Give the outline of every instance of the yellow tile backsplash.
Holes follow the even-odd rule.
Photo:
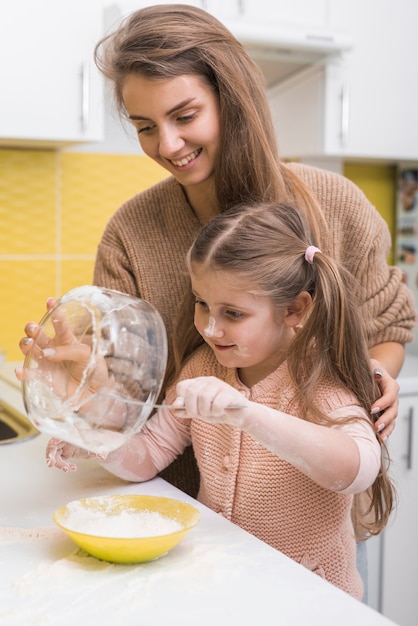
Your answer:
[[[393,263],[394,253],[394,246],[396,231],[396,204],[397,182],[397,167],[394,165],[380,164],[358,163],[344,163],[344,175],[355,183],[360,187],[372,204],[374,204],[387,223],[392,237],[392,253],[388,261]]]
[[[63,294],[70,290],[80,285],[91,284],[92,280],[94,265],[94,258],[88,258],[84,259],[63,259],[60,264],[61,288],[60,294]]]
[[[44,313],[46,297],[59,297],[75,286],[91,283],[97,246],[108,219],[125,200],[166,176],[166,172],[144,156],[96,154],[46,150],[26,150],[2,149],[0,155],[0,343],[6,348],[8,361],[22,359],[17,342],[23,334],[24,323],[31,320],[39,321]],[[344,174],[358,184],[383,214],[392,228],[394,223],[395,169],[384,166],[354,165],[346,164]]]
[[[7,350],[7,360],[18,360],[22,357],[18,347],[18,341],[23,334],[24,324],[30,320],[39,321],[46,309],[44,304],[47,297],[54,294],[53,286],[56,281],[56,266],[55,261],[38,259],[33,255],[23,259],[3,260],[4,255],[0,255],[0,344]]]
[[[62,152],[61,157],[61,236],[62,254],[67,255],[89,254],[94,255],[103,230],[110,217],[123,202],[143,189],[153,184],[168,174],[149,159],[143,156],[96,154]]]
[[[56,241],[56,214],[55,210],[57,193],[57,154],[53,152],[21,151],[17,150],[0,150],[0,255],[20,255],[35,254],[50,255],[55,253]]]
[[[45,299],[50,296],[59,297],[75,286],[91,283],[97,246],[108,219],[125,200],[166,176],[165,172],[145,156],[97,154],[41,150],[5,150],[0,150],[0,344],[6,348],[8,360],[21,360],[18,342],[23,333],[24,324],[31,320],[39,321],[45,311]]]

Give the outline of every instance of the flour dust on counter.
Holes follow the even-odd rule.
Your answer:
[[[30,529],[8,529],[4,537],[10,536],[21,541],[24,546],[20,566],[12,565],[8,577],[7,589],[0,590],[0,623],[10,626],[73,624],[83,615],[90,621],[96,619],[102,623],[109,624],[103,616],[117,613],[121,623],[138,612],[145,619],[141,623],[151,626],[150,617],[155,614],[155,588],[159,589],[167,607],[174,606],[174,597],[178,595],[180,586],[185,606],[193,600],[194,595],[209,586],[215,597],[223,597],[230,583],[240,578],[242,568],[254,567],[255,576],[258,569],[253,557],[242,553],[237,560],[235,552],[237,547],[232,539],[230,547],[219,549],[214,538],[203,535],[201,544],[194,544],[186,540],[164,559],[164,568],[159,567],[158,561],[144,564],[126,565],[109,563],[95,558],[80,549],[68,549],[69,543],[59,535],[50,536],[54,528],[43,527]],[[8,556],[8,547],[0,541],[1,551],[0,563]],[[166,619],[170,619],[169,607]]]
[[[0,527],[0,547],[8,543],[40,541],[46,540],[50,540],[61,535],[61,531],[53,526],[46,526],[48,527],[30,528],[6,527]]]

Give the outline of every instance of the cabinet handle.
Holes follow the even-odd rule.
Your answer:
[[[84,134],[87,131],[88,127],[90,108],[90,66],[88,61],[83,63],[81,73],[81,129]]]
[[[346,146],[348,141],[349,127],[349,114],[350,96],[348,84],[344,84],[341,89],[341,130],[340,134],[341,142],[341,146],[344,147]]]
[[[407,453],[403,456],[406,460],[406,466],[407,470],[412,470],[413,442],[413,426],[414,410],[412,406],[410,406],[407,418],[408,423],[407,436]]]

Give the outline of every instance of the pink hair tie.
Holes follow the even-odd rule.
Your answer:
[[[305,259],[309,264],[313,264],[314,256],[316,252],[320,252],[322,251],[318,248],[312,245],[308,246],[305,252]]]

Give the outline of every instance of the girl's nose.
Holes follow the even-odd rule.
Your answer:
[[[208,323],[204,331],[205,336],[209,338],[214,337],[218,337],[223,335],[223,331],[220,325],[216,323],[216,319],[212,316],[210,316],[208,322]]]

